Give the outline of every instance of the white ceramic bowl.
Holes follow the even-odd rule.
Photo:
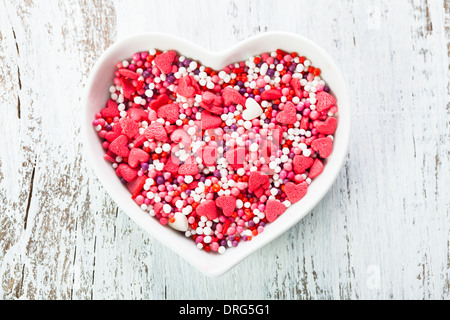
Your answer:
[[[106,190],[123,211],[147,232],[173,250],[207,276],[216,277],[223,275],[248,256],[278,237],[296,224],[310,212],[327,193],[336,179],[345,161],[349,143],[351,122],[351,108],[346,84],[341,73],[331,57],[315,43],[301,36],[283,32],[271,32],[252,37],[223,52],[211,52],[190,42],[170,35],[153,33],[134,35],[118,42],[104,52],[93,68],[87,84],[81,128],[87,157],[94,171]],[[339,123],[334,142],[334,151],[328,159],[324,172],[313,181],[306,196],[273,223],[266,226],[265,231],[250,242],[241,243],[238,247],[227,250],[223,255],[207,253],[198,249],[192,240],[168,227],[161,226],[158,221],[141,210],[131,198],[131,194],[116,176],[110,164],[103,159],[104,152],[100,140],[92,126],[95,116],[105,105],[109,97],[109,88],[112,82],[117,62],[130,58],[136,52],[150,50],[152,47],[161,50],[174,50],[218,71],[228,64],[244,60],[249,57],[280,49],[290,52],[296,52],[309,58],[315,66],[322,70],[322,76],[338,100],[339,114]]]

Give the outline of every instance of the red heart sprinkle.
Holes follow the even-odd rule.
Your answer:
[[[176,104],[170,104],[163,106],[158,109],[158,117],[163,118],[164,118],[172,124],[176,122],[178,120],[179,116],[179,106]]]
[[[303,182],[297,185],[291,182],[290,182],[285,185],[285,190],[288,200],[293,204],[301,200],[307,193],[308,188],[308,184],[309,183]]]
[[[230,217],[232,216],[236,208],[236,198],[232,196],[221,196],[223,197],[218,197],[215,202],[216,206],[222,209],[223,212],[225,216]]]
[[[123,132],[123,134],[127,135],[129,138],[133,138],[139,134],[139,124],[135,121],[129,118],[124,118],[120,120],[120,124],[122,128]]]
[[[329,117],[328,119],[323,122],[320,122],[320,123],[316,125],[316,130],[320,133],[326,135],[333,135],[336,131],[338,123],[338,121],[337,119],[333,117]]]
[[[176,52],[174,51],[171,51],[163,53],[155,58],[155,64],[160,70],[163,74],[167,74],[171,72],[172,70],[172,64],[174,61],[176,56]]]
[[[201,114],[201,128],[202,130],[215,129],[220,127],[222,123],[222,121],[221,117],[214,115],[207,111],[203,111]]]
[[[302,155],[296,155],[293,160],[294,170],[296,174],[301,174],[305,173],[307,169],[311,168],[311,167],[314,163],[314,159],[310,158],[311,157],[306,157]]]
[[[279,112],[276,117],[276,119],[279,123],[286,124],[295,124],[297,121],[297,113],[296,108],[294,104],[290,102],[289,102],[285,104],[283,111]]]
[[[303,92],[301,88],[302,88],[301,84],[301,80],[297,78],[292,78],[291,82],[290,83],[292,87],[294,90],[296,96],[301,97],[303,96]]]
[[[118,108],[118,105],[114,100],[110,99],[107,103],[107,107],[101,111],[101,114],[103,118],[111,118],[118,117],[120,114],[120,112]]]
[[[179,167],[178,173],[181,175],[189,176],[193,176],[199,173],[199,170],[198,165],[194,157],[190,157],[184,164]]]
[[[177,90],[177,94],[182,96],[186,98],[187,99],[194,97],[196,94],[201,93],[201,92],[200,88],[195,80],[192,76],[187,76],[180,79],[179,82]]]
[[[130,151],[128,147],[128,140],[127,136],[123,135],[121,135],[110,144],[109,149],[109,150],[115,154],[120,157],[125,158],[129,156]]]
[[[143,120],[143,121],[147,121],[148,119],[149,113],[146,111],[142,109],[138,108],[130,108],[127,112],[128,116],[133,120],[139,122]]]
[[[148,153],[143,150],[139,148],[133,148],[130,152],[128,159],[128,164],[129,164],[131,168],[135,168],[139,166],[139,164],[144,163],[149,161],[150,157]]]
[[[214,220],[218,217],[217,212],[217,208],[214,200],[207,200],[199,205],[196,210],[196,213],[200,216],[205,216],[210,220]]]
[[[267,90],[261,93],[261,98],[264,100],[274,100],[279,99],[282,97],[282,93],[278,90]]]
[[[138,80],[140,76],[139,74],[128,69],[123,68],[118,70],[118,72],[123,76],[134,80]]]
[[[204,109],[210,111],[210,112],[215,114],[222,115],[223,113],[223,100],[221,97],[214,94],[210,92],[205,92],[202,96],[202,101],[200,104]]]
[[[204,146],[197,151],[197,155],[202,158],[203,162],[204,165],[209,166],[214,166],[216,163],[217,158],[218,154],[217,148],[212,147],[208,146]]]
[[[232,104],[239,105],[237,104],[244,106],[246,102],[246,98],[245,98],[236,90],[230,87],[225,87],[222,93],[223,100],[226,107],[230,106]]]
[[[309,176],[307,176],[311,179],[313,179],[319,176],[323,171],[324,170],[324,166],[321,160],[320,159],[316,159],[314,163],[309,172]]]
[[[267,175],[260,172],[252,172],[249,177],[248,184],[249,191],[255,191],[261,188],[267,189],[270,185],[270,177]]]
[[[327,137],[315,140],[311,145],[312,149],[319,152],[320,157],[324,158],[324,159],[329,157],[331,155],[333,147],[333,141],[331,138]]]
[[[233,166],[236,169],[242,168],[244,164],[247,150],[244,148],[236,148],[226,152],[225,157],[229,165]]]
[[[188,147],[192,144],[192,140],[190,136],[185,130],[181,129],[176,129],[171,135],[171,140],[176,143],[181,143],[185,146]]]
[[[265,212],[266,218],[269,222],[273,222],[281,215],[286,211],[286,207],[284,204],[277,200],[269,200],[266,205]]]
[[[170,99],[167,94],[163,94],[152,100],[149,104],[149,106],[151,109],[156,111],[161,107],[168,104],[170,100]]]
[[[161,124],[157,122],[153,122],[150,126],[148,126],[144,132],[144,136],[148,139],[155,139],[162,142],[166,142],[169,140],[168,137],[167,133],[162,124]]]
[[[317,102],[316,105],[316,109],[318,112],[322,112],[327,110],[336,105],[336,99],[330,94],[324,91],[323,91],[316,94],[316,98]]]
[[[127,99],[131,99],[132,95],[133,96],[136,91],[135,87],[130,83],[130,81],[124,78],[123,78],[119,81],[121,81],[121,85],[123,90],[123,96]]]
[[[137,177],[137,174],[138,170],[136,170],[130,167],[129,165],[125,164],[120,164],[117,170],[116,171],[117,175],[122,178],[129,183],[134,181]]]

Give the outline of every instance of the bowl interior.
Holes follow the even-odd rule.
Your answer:
[[[278,32],[262,34],[247,40],[224,52],[211,52],[183,39],[163,34],[141,34],[130,37],[116,43],[105,52],[97,62],[92,71],[87,85],[82,123],[83,139],[89,163],[106,190],[123,211],[141,227],[185,259],[204,274],[213,277],[221,276],[249,255],[287,231],[309,213],[327,193],[336,179],[346,157],[350,134],[350,107],[347,89],[341,73],[329,55],[312,41],[298,35]],[[170,228],[161,226],[158,221],[144,212],[136,205],[127,189],[116,176],[110,164],[103,160],[104,151],[97,135],[91,124],[96,115],[105,105],[109,97],[109,88],[114,77],[116,63],[129,58],[136,52],[153,49],[174,50],[218,71],[229,64],[241,61],[253,56],[278,49],[298,53],[307,57],[322,70],[322,76],[338,99],[339,113],[339,124],[335,136],[333,153],[328,159],[323,173],[313,181],[305,198],[292,206],[289,210],[273,223],[266,226],[265,231],[250,242],[242,243],[236,248],[228,250],[223,255],[211,254],[197,249],[194,242]]]

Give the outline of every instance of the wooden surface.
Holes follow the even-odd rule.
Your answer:
[[[380,299],[450,299],[449,113],[449,58],[450,6],[448,0],[231,1],[57,0],[1,0],[0,8],[0,299]],[[85,163],[80,136],[80,112],[84,86],[90,69],[101,53],[117,39],[135,32],[156,31],[179,35],[212,50],[221,50],[259,32],[280,30],[299,33],[315,41],[333,56],[344,72],[352,93],[354,129],[347,162],[332,190],[306,219],[219,279],[209,279],[139,228],[113,203]]]

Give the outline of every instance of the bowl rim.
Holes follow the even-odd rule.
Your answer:
[[[154,238],[158,240],[178,254],[205,275],[214,278],[222,276],[238,264],[261,248],[277,238],[294,226],[312,211],[326,195],[334,184],[345,162],[350,142],[351,128],[351,106],[348,89],[342,73],[332,57],[316,43],[306,37],[293,33],[281,31],[274,31],[259,34],[242,41],[223,51],[210,51],[188,40],[169,34],[157,32],[140,33],[124,37],[114,43],[99,57],[91,71],[84,90],[84,95],[82,103],[83,109],[81,115],[81,135],[84,153],[87,158],[88,167],[90,168],[116,204],[136,223]],[[190,249],[174,237],[168,241],[164,240],[175,234],[175,230],[150,222],[149,218],[155,221],[157,220],[146,214],[129,197],[129,201],[122,199],[122,189],[116,187],[116,183],[109,184],[103,183],[109,179],[105,174],[105,165],[111,167],[94,149],[100,149],[92,141],[92,134],[97,134],[92,128],[92,119],[90,97],[91,91],[100,72],[105,65],[107,59],[129,44],[144,39],[160,40],[175,44],[176,48],[171,48],[183,55],[191,57],[205,65],[205,59],[201,59],[194,56],[210,57],[211,62],[227,60],[237,52],[257,43],[272,39],[280,39],[287,42],[291,41],[301,43],[315,51],[328,63],[329,68],[325,69],[321,67],[323,74],[333,72],[342,87],[338,98],[339,102],[339,123],[338,127],[340,146],[339,151],[333,150],[332,158],[333,170],[329,168],[331,164],[325,165],[328,174],[321,184],[323,188],[321,192],[313,194],[308,193],[306,197],[309,201],[302,199],[304,206],[296,217],[286,218],[287,214],[279,217],[276,222],[265,227],[266,231],[254,238],[252,242],[243,243],[237,248],[230,249],[223,255],[212,255],[199,250],[183,236],[183,240],[194,249]],[[190,49],[182,51],[196,52],[195,56],[180,52],[182,47]],[[272,225],[278,222],[277,231],[272,230]],[[130,49],[129,58],[137,51]],[[215,69],[224,68],[225,64]],[[306,56],[312,60],[317,57],[310,57]],[[120,182],[115,175],[112,177]],[[286,46],[278,48],[285,50]],[[287,211],[292,210],[297,203]],[[261,54],[269,50],[254,54]],[[282,222],[290,222],[283,225]]]

